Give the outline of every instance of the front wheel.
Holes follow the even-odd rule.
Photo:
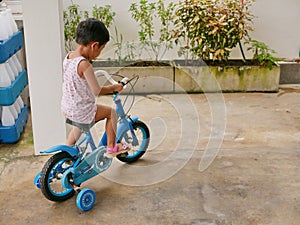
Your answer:
[[[68,153],[64,152],[59,152],[51,157],[46,163],[43,168],[40,177],[40,187],[42,192],[47,199],[58,202],[66,200],[72,197],[75,193],[74,189],[70,188],[64,188],[62,185],[62,181],[63,173],[68,169],[72,167],[74,160]]]
[[[129,144],[130,144],[131,148],[129,152],[124,153],[116,156],[118,159],[123,162],[130,163],[137,161],[146,151],[148,147],[150,138],[150,133],[148,128],[146,124],[141,121],[138,120],[132,124],[133,126],[134,132],[138,140],[138,145],[134,146],[132,144],[133,139],[130,130],[128,130],[122,134],[119,141],[121,142],[123,141]]]

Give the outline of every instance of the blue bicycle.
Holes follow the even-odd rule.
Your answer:
[[[78,193],[76,201],[78,208],[84,211],[90,210],[94,205],[96,200],[96,196],[94,191],[88,188],[80,189],[80,185],[84,182],[106,170],[110,167],[112,160],[106,153],[107,137],[105,131],[97,147],[92,136],[90,130],[94,123],[90,124],[81,124],[67,119],[66,122],[81,129],[82,134],[82,138],[78,140],[74,146],[58,145],[41,152],[43,154],[55,153],[45,164],[41,172],[37,174],[34,180],[35,186],[41,189],[44,196],[51,201],[59,202],[64,201],[70,198],[76,193]],[[130,117],[125,111],[118,93],[115,93],[113,99],[116,106],[116,110],[118,117],[118,127],[116,137],[116,142],[126,142],[131,148],[129,152],[123,153],[116,156],[119,160],[126,163],[133,163],[143,156],[147,149],[149,144],[150,136],[149,130],[146,124],[138,119],[138,117]],[[129,80],[119,75],[115,75],[124,78],[120,81],[131,86],[130,93],[133,89],[138,79],[138,75]],[[95,76],[103,75],[112,83],[117,82],[107,72],[100,70],[95,72]],[[87,151],[89,146],[92,151]],[[130,83],[135,80],[133,85]]]

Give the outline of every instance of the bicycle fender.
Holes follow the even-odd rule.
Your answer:
[[[138,117],[136,116],[132,118],[129,118],[127,119],[130,124],[134,123],[138,121]]]
[[[55,146],[48,149],[44,151],[39,152],[42,154],[47,154],[61,151],[62,152],[67,152],[72,157],[77,156],[79,152],[78,149],[71,146],[63,145],[57,145],[59,146]]]
[[[133,129],[133,123],[136,123],[138,121],[138,117],[136,116],[132,118],[129,118],[128,120],[129,124],[131,133],[132,134],[133,142],[132,141],[133,146],[139,145],[138,144],[138,140]]]
[[[133,131],[133,123],[137,122],[138,121],[138,117],[134,117],[132,118],[127,118],[127,121],[121,122],[118,124],[117,137],[121,137],[120,136],[124,131],[129,130]]]

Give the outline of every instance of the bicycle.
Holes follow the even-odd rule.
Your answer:
[[[96,146],[90,131],[94,124],[80,124],[67,119],[66,122],[81,129],[82,138],[78,140],[74,146],[58,145],[41,152],[41,154],[45,154],[56,153],[50,157],[41,170],[36,176],[34,180],[34,185],[41,190],[44,196],[48,199],[55,202],[59,202],[67,200],[74,196],[75,193],[78,193],[76,200],[77,207],[84,211],[90,210],[94,205],[96,201],[96,195],[94,191],[88,188],[80,189],[82,183],[103,172],[109,168],[113,160],[106,154],[107,137],[105,131],[97,147]],[[134,99],[129,109],[126,114],[118,93],[114,93],[113,101],[115,105],[118,118],[118,126],[116,136],[116,142],[126,142],[131,148],[129,152],[123,153],[116,156],[118,160],[127,163],[133,163],[143,156],[148,147],[150,139],[150,133],[146,124],[139,120],[137,116],[131,118],[128,113],[133,104]],[[116,75],[123,78],[121,81],[123,85],[131,84],[131,91],[137,82],[138,75],[129,80],[120,75]],[[112,83],[117,83],[107,72],[100,70],[94,72],[96,76],[103,75]],[[133,85],[129,82],[136,80]],[[87,151],[89,145],[91,152]]]

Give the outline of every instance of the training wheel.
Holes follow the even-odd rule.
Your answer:
[[[86,211],[90,210],[94,205],[96,200],[96,195],[94,191],[90,189],[86,188],[82,190],[81,190],[76,199],[76,203],[78,208],[81,210]]]
[[[40,188],[40,180],[41,172],[39,172],[34,179],[34,185],[38,188]]]

